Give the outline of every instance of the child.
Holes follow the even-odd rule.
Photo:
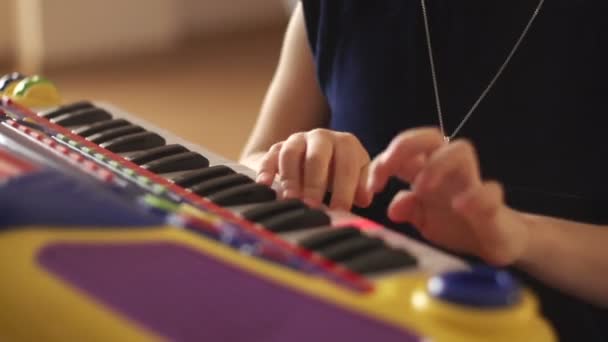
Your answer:
[[[320,204],[327,189],[331,191],[330,207],[349,210],[354,203],[356,213],[455,252],[473,255],[498,266],[512,266],[533,287],[541,301],[543,313],[552,322],[562,340],[607,341],[608,255],[604,246],[608,244],[608,183],[604,181],[608,165],[603,159],[608,146],[603,140],[608,121],[605,111],[608,45],[603,35],[608,25],[601,15],[608,5],[601,1],[571,1],[394,0],[368,1],[328,0],[304,0],[296,9],[288,28],[279,65],[257,123],[241,161],[259,171],[258,182],[269,183],[278,175],[286,197],[300,197],[313,206]],[[392,222],[410,222],[412,226],[396,225]]]

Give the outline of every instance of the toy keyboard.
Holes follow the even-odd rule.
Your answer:
[[[198,146],[186,142],[106,103],[84,101],[60,106],[58,90],[46,79],[12,74],[0,79],[0,90],[5,95],[0,106],[0,269],[3,275],[0,285],[0,341],[150,340],[209,341],[415,341],[426,340],[451,341],[552,341],[556,338],[546,321],[539,315],[535,297],[505,271],[469,264],[349,213],[314,209],[297,200],[279,200],[274,189],[253,182],[252,171]]]

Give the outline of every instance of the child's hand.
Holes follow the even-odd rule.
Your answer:
[[[388,210],[389,218],[399,222],[408,221],[418,228],[426,238],[440,245],[453,250],[478,255],[490,263],[498,265],[507,265],[517,260],[525,250],[528,238],[528,228],[522,217],[504,204],[502,185],[495,182],[485,182],[481,181],[476,152],[468,141],[460,140],[447,144],[439,130],[432,128],[422,128],[407,131],[396,137],[387,149],[374,160],[370,169],[368,188],[370,192],[378,192],[383,188],[390,176],[396,176],[412,185],[411,191],[402,191],[395,196]]]
[[[371,195],[365,189],[365,185],[370,158],[358,139],[351,134],[338,132],[325,129],[315,129],[307,132],[292,134],[289,138],[272,146],[263,158],[258,171],[257,182],[270,185],[278,173],[283,191],[283,197],[290,198],[296,197],[301,198],[311,205],[316,206],[320,205],[326,191],[331,190],[332,196],[330,205],[332,209],[350,210],[353,204],[364,207],[369,205],[371,201]]]

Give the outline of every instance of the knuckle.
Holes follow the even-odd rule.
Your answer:
[[[281,148],[283,145],[284,141],[281,141],[274,144],[270,147],[268,151],[269,153],[278,152]]]
[[[338,143],[355,145],[359,143],[358,139],[352,134],[350,133],[341,132],[336,134],[336,139]]]
[[[465,138],[461,138],[456,140],[452,143],[454,149],[460,152],[465,153],[471,155],[475,155],[476,153],[475,147],[471,141]]]
[[[303,132],[297,132],[292,134],[287,138],[286,143],[293,143],[300,142],[305,140],[306,134]]]
[[[408,137],[416,135],[425,135],[432,139],[443,142],[444,138],[444,136],[442,132],[438,127],[432,126],[427,126],[429,127],[424,127],[412,129],[404,132],[403,134],[405,134],[407,138]]]
[[[301,153],[304,149],[304,144],[295,141],[291,143],[287,143],[283,145],[279,153],[282,159],[286,156],[290,156],[292,155]]]
[[[331,134],[329,130],[324,128],[316,128],[307,132],[306,135],[313,137],[328,138]]]
[[[487,182],[487,185],[490,190],[499,200],[503,200],[504,198],[504,188],[502,184],[496,181],[492,180]]]
[[[426,134],[427,134],[432,137],[437,139],[443,141],[444,137],[444,135],[441,130],[437,127],[425,127],[427,128],[422,128]]]

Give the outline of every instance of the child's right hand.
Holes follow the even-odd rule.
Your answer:
[[[365,188],[370,157],[357,138],[352,134],[323,129],[315,129],[310,131],[293,134],[286,139],[273,145],[262,159],[258,172],[257,181],[264,184],[271,185],[277,173],[283,191],[282,196],[286,198],[302,198],[308,205],[317,206],[321,204],[326,191],[332,191],[330,209],[350,210],[353,204],[362,207],[368,206],[371,202],[372,196]]]

